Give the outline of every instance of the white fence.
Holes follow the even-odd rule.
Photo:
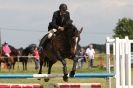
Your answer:
[[[106,43],[106,47],[107,63],[107,70],[109,74],[110,72],[110,45],[113,45],[113,49],[114,65],[114,70],[115,70],[114,72],[115,76],[114,76],[116,80],[115,81],[115,87],[118,88],[133,88],[133,86],[131,86],[131,43],[133,43],[133,40],[129,40],[127,36],[126,35],[125,39],[119,39],[117,36],[115,39],[111,39],[108,37],[107,36]],[[111,88],[111,79],[109,78],[108,80],[109,86],[108,88]]]

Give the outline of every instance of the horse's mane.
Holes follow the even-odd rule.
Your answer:
[[[11,54],[16,55],[18,55],[18,50],[14,47],[11,45],[9,45],[9,46],[11,50]]]
[[[41,40],[40,39],[39,47],[43,47],[42,46],[46,39],[48,34],[46,34],[46,36],[45,34]]]

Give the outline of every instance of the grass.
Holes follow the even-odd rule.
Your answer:
[[[61,79],[63,78],[51,78],[49,82],[44,82],[44,80],[43,79],[39,80],[35,79],[0,79],[0,83],[39,83],[43,85],[45,87],[43,88],[48,88],[49,83],[50,84],[57,83],[63,83],[65,82]],[[34,64],[33,62],[29,62],[28,65],[28,71],[22,71],[22,67],[21,63],[17,63],[15,67],[15,70],[11,70],[10,72],[6,69],[2,69],[0,73],[3,74],[10,73],[14,74],[15,73],[27,74],[31,74],[38,73],[38,71],[34,69]],[[102,87],[102,88],[106,88],[105,86],[106,80],[103,78],[88,78],[84,79],[80,78],[81,79],[77,78],[69,78],[68,84],[69,83],[101,83]],[[99,72],[103,72],[107,71],[103,68],[95,67],[97,68],[88,69],[88,60],[85,64],[84,62],[84,65],[82,69],[77,69],[77,73],[84,73]],[[53,65],[52,72],[53,73],[62,73],[62,66],[60,62],[57,62],[57,63]],[[97,55],[95,61],[94,65],[96,66],[100,64],[101,63],[100,59],[104,60],[104,56],[100,57],[102,56]],[[68,68],[67,66],[69,72],[71,71],[72,65],[72,61],[67,59],[67,64]],[[47,67],[43,68],[43,73],[47,73],[47,68],[45,68]],[[112,78],[112,82],[114,82],[114,78]],[[105,61],[102,61],[103,65]],[[133,68],[132,70],[132,76],[133,74]],[[133,85],[133,81],[132,79],[132,83]],[[114,84],[111,85],[114,86]],[[113,86],[112,88],[114,88]]]

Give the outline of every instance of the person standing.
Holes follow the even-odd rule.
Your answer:
[[[85,52],[84,48],[81,48],[80,52],[79,50],[79,55],[77,56],[78,58],[77,68],[78,68],[82,69],[83,67],[83,65],[86,60],[85,56]]]
[[[35,66],[36,71],[39,67],[40,63],[40,59],[39,52],[37,47],[36,46],[33,52],[34,59],[35,65]]]
[[[93,67],[94,59],[95,51],[92,44],[90,44],[88,48],[86,50],[86,54],[89,58],[90,65],[88,65],[88,68],[92,68]]]

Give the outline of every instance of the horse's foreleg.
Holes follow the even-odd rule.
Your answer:
[[[11,69],[13,69],[14,71],[15,63],[15,62],[11,64]]]
[[[65,59],[62,59],[61,62],[63,66],[63,71],[64,73],[63,80],[67,82],[68,80],[68,75],[66,63]]]
[[[27,72],[27,65],[28,61],[29,60],[25,61],[25,69]]]
[[[8,63],[7,64],[9,65],[7,65],[10,72],[12,64],[11,58],[8,58]]]
[[[15,61],[13,64],[13,71],[15,67]]]
[[[58,59],[60,60],[63,66],[63,72],[64,74],[63,79],[66,83],[68,80],[68,75],[66,63],[65,59],[61,56],[59,52],[57,52]]]
[[[77,58],[74,58],[73,63],[72,71],[70,73],[70,77],[74,77],[76,69],[76,67],[78,60]]]
[[[24,61],[22,61],[23,71],[25,70],[24,65]]]
[[[48,74],[51,74],[51,69],[53,65],[53,62],[51,61],[49,61],[48,68]]]

